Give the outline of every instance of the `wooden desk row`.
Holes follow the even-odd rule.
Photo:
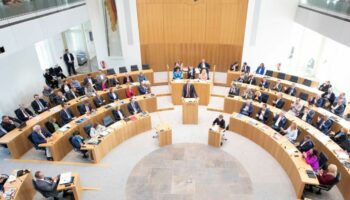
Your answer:
[[[301,199],[304,190],[305,184],[319,185],[318,179],[308,177],[306,170],[313,171],[312,167],[304,161],[302,155],[298,149],[284,137],[269,127],[264,124],[246,116],[235,113],[233,113],[230,118],[229,126],[230,130],[243,136],[251,140],[263,148],[273,156],[279,163],[283,168],[288,175],[293,185],[297,198]]]
[[[288,120],[288,127],[292,122],[296,122],[301,132],[301,136],[299,136],[297,140],[299,141],[306,135],[310,135],[315,144],[315,148],[319,150],[319,152],[324,152],[329,158],[329,162],[337,165],[339,171],[342,175],[342,179],[337,185],[342,194],[345,199],[350,199],[350,193],[348,192],[348,188],[350,184],[350,169],[346,168],[343,163],[347,161],[348,162],[350,161],[349,159],[345,160],[341,160],[338,153],[344,151],[338,145],[327,136],[325,135],[316,128],[305,122],[301,119],[287,112],[285,116]],[[228,97],[225,97],[224,104],[224,112],[228,113],[239,112],[242,106],[245,101],[242,97],[236,97],[232,98]],[[258,111],[262,106],[262,103],[253,102],[253,110],[252,117],[254,117]],[[274,107],[267,105],[273,115],[274,114],[278,114],[282,111]],[[272,115],[271,116],[267,123],[272,122]]]
[[[197,94],[199,98],[199,105],[208,105],[210,101],[211,91],[213,86],[213,82],[210,80],[206,81],[202,81],[194,79],[195,80],[190,80],[191,84],[193,84],[195,88]],[[171,81],[171,89],[172,103],[175,105],[181,105],[182,103],[182,96],[183,86],[186,84],[187,80],[185,79],[181,80],[175,80]]]
[[[311,87],[318,88],[319,84],[320,86],[319,82],[311,79],[307,79],[311,81]],[[304,77],[297,76],[298,78],[298,83],[302,84],[305,79]],[[280,73],[282,72],[274,71],[273,72],[272,77],[276,77],[277,78],[279,73]],[[292,75],[290,74],[286,74],[285,76],[285,80],[290,80],[290,79]]]
[[[280,80],[283,87],[287,87],[291,86],[293,82],[286,80],[279,79],[274,77],[268,77],[261,75],[257,74],[254,74],[254,76],[258,84],[261,82],[264,77],[266,77],[267,80],[270,84],[269,88],[270,87],[271,88],[276,84],[278,80]],[[319,89],[315,88],[309,87],[299,83],[295,83],[295,86],[297,90],[297,92],[296,96],[300,96],[298,95],[302,92],[305,93],[309,95],[309,97],[314,96],[315,96],[318,94],[323,94],[323,92],[318,90]],[[233,81],[237,80],[240,77],[241,73],[241,72],[232,71],[228,71],[227,74],[227,81],[226,83],[228,87],[230,87],[232,82]]]

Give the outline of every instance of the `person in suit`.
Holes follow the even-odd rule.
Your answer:
[[[50,132],[45,129],[42,129],[40,125],[35,125],[33,128],[33,132],[31,133],[31,137],[34,144],[37,148],[41,144],[47,143],[48,139],[53,135]],[[47,160],[53,160],[51,154],[51,153],[48,147],[45,148]]]
[[[341,117],[343,116],[346,106],[344,103],[344,100],[342,99],[338,99],[338,101],[334,103],[331,107],[331,112]]]
[[[346,100],[346,94],[343,92],[342,92],[335,98],[334,102],[338,102],[338,100],[342,99],[345,106],[346,106],[347,101]]]
[[[123,120],[125,117],[126,119],[126,116],[122,110],[121,111],[120,106],[119,106],[114,110],[112,110],[112,113],[113,115],[117,122],[118,121]]]
[[[76,98],[79,97],[79,93],[76,88],[72,87],[74,88],[72,88],[68,91],[65,93],[65,96],[67,100],[71,100]]]
[[[219,117],[215,119],[212,124],[213,126],[218,125],[221,129],[225,129],[225,122],[224,118],[222,114],[221,114],[218,116]]]
[[[246,80],[245,83],[248,84],[252,85],[256,85],[256,80],[254,76],[252,75],[254,74],[250,74]]]
[[[139,82],[148,81],[147,78],[142,71],[141,71],[137,78],[138,83]]]
[[[54,90],[50,87],[48,85],[44,85],[42,93],[45,98],[46,96],[47,100],[48,98],[50,102],[53,103],[53,98],[55,97]]]
[[[244,62],[242,67],[241,68],[241,72],[246,73],[250,73],[250,66],[248,66],[247,62]]]
[[[285,93],[292,96],[295,96],[297,91],[295,85],[295,83],[292,83],[290,87],[286,88],[285,86],[284,90],[285,88],[284,93]]]
[[[72,120],[76,119],[76,118],[72,112],[69,108],[68,104],[64,104],[66,103],[62,104],[62,110],[60,112],[60,116],[62,121],[64,125],[72,121]]]
[[[97,108],[98,108],[104,105],[106,102],[103,98],[104,97],[100,96],[97,92],[93,100],[96,107]]]
[[[77,108],[78,110],[81,115],[88,114],[92,113],[94,111],[92,107],[88,101],[85,101],[84,103],[77,106]]]
[[[53,71],[56,77],[60,77],[61,79],[65,79],[66,77],[64,74],[62,69],[61,66],[60,67],[57,63],[54,67]]]
[[[93,86],[89,81],[85,87],[85,93],[88,97],[92,97],[95,96],[96,92],[95,88]]]
[[[7,181],[9,177],[9,176],[5,174],[1,174],[0,177],[0,193],[3,193],[4,191],[4,186]]]
[[[233,62],[235,63],[231,64],[229,70],[232,71],[238,71],[239,70],[239,66],[238,62]]]
[[[186,83],[183,87],[182,92],[182,97],[185,98],[197,98],[197,94],[195,88],[193,84],[192,85],[188,79]]]
[[[261,63],[257,68],[255,72],[257,74],[264,75],[265,73],[265,68],[264,63]]]
[[[70,140],[71,140],[72,146],[81,153],[82,153],[84,159],[85,158],[89,158],[88,151],[86,150],[82,150],[81,148],[84,144],[84,138],[81,136],[80,136],[78,131],[74,131],[72,136]]]
[[[244,93],[242,97],[245,99],[253,99],[254,95],[253,91],[251,90],[253,89],[247,88]]]
[[[229,96],[239,96],[240,94],[240,90],[234,82],[230,85],[232,86],[230,88],[228,95],[229,93]]]
[[[144,81],[142,82],[141,82],[139,87],[138,88],[139,92],[141,95],[150,94],[151,92],[150,88]]]
[[[315,105],[317,107],[323,107],[324,103],[324,101],[322,97],[320,96],[322,95],[318,95],[314,97],[313,97],[309,100],[309,104],[311,105]]]
[[[102,85],[103,82],[107,81],[107,78],[105,74],[100,70],[97,76],[96,77],[96,83],[100,85]]]
[[[73,73],[75,75],[77,74],[75,70],[74,63],[75,58],[74,57],[72,53],[70,53],[68,49],[65,49],[65,54],[63,56],[64,61],[67,67],[69,75],[70,77]]]
[[[114,75],[113,77],[109,79],[109,87],[114,87],[120,84],[119,80],[118,79],[117,75]]]
[[[300,114],[303,108],[303,106],[300,102],[300,98],[296,98],[294,102],[291,105],[290,111],[293,115],[297,117],[301,115]]]
[[[265,89],[269,88],[269,83],[265,77],[264,77],[260,83],[259,86],[263,88],[267,88]]]
[[[127,106],[128,110],[131,115],[134,115],[138,113],[141,113],[142,111],[135,97],[133,97],[130,99],[130,103]]]
[[[196,71],[195,73],[195,68],[193,66],[189,66],[188,69],[187,75],[188,79],[195,79]]]
[[[202,71],[199,75],[198,79],[201,80],[209,80],[209,77],[206,71],[204,70],[202,70]]]
[[[56,118],[53,117],[49,119],[50,120],[46,122],[45,125],[46,129],[51,133],[53,134],[55,132],[60,128],[60,126],[57,122]]]
[[[58,86],[59,84],[57,79],[49,73],[49,69],[46,69],[44,74],[43,75],[45,79],[46,84],[50,86],[52,88],[58,88]]]
[[[209,78],[209,72],[210,66],[206,61],[205,59],[202,59],[200,63],[198,64],[198,68],[200,71],[201,74],[202,72],[202,70],[206,70],[208,76]]]
[[[283,87],[280,80],[277,80],[277,83],[272,87],[272,91],[273,90],[280,92],[282,91]]]
[[[44,112],[49,109],[48,107],[48,103],[44,100],[40,98],[38,94],[36,94],[34,95],[34,99],[31,104],[31,105],[34,111],[38,114],[40,114]]]
[[[261,103],[262,101],[262,96],[261,92],[257,90],[258,91],[255,91],[253,98],[253,100],[258,102]]]
[[[117,93],[115,91],[114,93],[114,88],[109,88],[109,91],[107,95],[110,103],[114,102],[115,101],[119,100],[119,97]]]
[[[278,92],[277,97],[273,102],[273,106],[275,106],[277,108],[282,109],[285,103],[282,97],[282,93],[279,93]]]
[[[86,86],[89,84],[93,86],[95,85],[97,81],[95,81],[97,80],[93,78],[91,74],[87,74],[87,75],[84,79],[83,85]]]
[[[173,73],[173,80],[179,80],[183,79],[183,75],[181,70],[179,69],[181,68],[177,68]]]
[[[123,79],[123,84],[129,84],[134,82],[132,78],[129,73],[126,73]]]
[[[64,94],[70,90],[72,88],[70,84],[65,80],[63,80],[62,83],[61,88],[61,92]]]
[[[13,117],[8,116],[4,115],[3,117],[2,115],[2,120],[1,125],[3,129],[7,132],[9,132],[20,126],[20,124],[23,122],[21,121],[20,120]]]
[[[253,107],[252,102],[253,101],[249,100],[245,102],[242,106],[240,110],[240,114],[246,115],[247,116],[251,116],[252,111],[253,113]]]
[[[66,102],[68,102],[68,100],[63,94],[61,91],[57,91],[56,95],[54,99],[54,102],[56,106]]]
[[[294,144],[298,149],[298,150],[302,152],[306,152],[313,148],[314,146],[314,144],[311,138],[311,136],[307,135],[306,135],[302,141],[294,143]]]
[[[57,177],[45,177],[45,176],[41,171],[37,171],[36,173],[35,171],[35,180],[34,180],[37,190],[46,196],[54,198],[54,200],[59,200],[59,192],[57,191],[57,187],[59,182],[59,178]]]
[[[312,108],[311,110],[311,105],[309,104],[304,106],[303,107],[302,111],[301,111],[299,116],[302,120],[308,122],[306,123],[312,124],[313,119],[315,115],[315,112]]]
[[[274,114],[273,123],[270,127],[279,132],[280,132],[282,128],[283,129],[286,126],[287,122],[287,117],[286,119],[285,115],[284,111],[281,111],[279,114],[275,115]]]
[[[318,89],[321,91],[326,92],[330,89],[328,88],[332,88],[332,86],[330,82],[331,81],[326,81],[326,82],[320,85]]]
[[[259,121],[260,121],[264,123],[266,123],[269,118],[271,113],[269,108],[267,108],[267,104],[265,103],[263,103],[262,107],[261,107],[256,115],[256,119]]]
[[[347,140],[350,135],[349,131],[345,128],[343,127],[336,133],[332,131],[330,133],[330,135],[329,133],[331,139],[335,142],[340,145],[341,144],[345,141]]]
[[[294,144],[295,143],[298,136],[298,131],[297,126],[295,122],[293,122],[287,129],[281,128],[281,133],[286,136],[289,141]]]
[[[29,109],[24,106],[24,104],[20,104],[18,110],[17,108],[14,112],[18,119],[23,122],[27,121],[32,118],[34,117],[34,115]]]
[[[328,91],[322,94],[322,97],[324,100],[325,101],[324,106],[325,107],[327,108],[334,104],[335,99],[335,95],[332,88],[329,88]]]
[[[136,95],[133,89],[131,84],[129,84],[126,89],[125,91],[127,99],[128,98],[130,98]]]
[[[322,118],[320,117],[317,118],[316,127],[317,128],[322,132],[327,135],[333,123],[333,122],[328,115],[324,115]]]
[[[237,82],[242,83],[246,83],[246,82],[248,78],[249,77],[245,74],[244,73],[240,74],[240,75],[236,81]]]

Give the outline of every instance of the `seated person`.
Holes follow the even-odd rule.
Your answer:
[[[94,86],[96,83],[97,82],[96,79],[93,78],[91,74],[88,74],[87,77],[84,78],[83,86],[84,84],[85,88],[88,84]]]
[[[20,121],[25,122],[34,117],[34,115],[29,109],[24,106],[24,104],[20,104],[18,109],[17,109],[14,111],[17,117]]]
[[[317,178],[320,184],[323,185],[331,185],[335,183],[337,174],[337,166],[333,164],[329,164],[326,170],[319,170],[317,174]]]
[[[76,98],[80,96],[79,91],[77,91],[77,89],[73,87],[70,89],[70,90],[65,93],[65,95],[66,99],[71,100]]]
[[[179,80],[183,79],[183,75],[181,70],[179,69],[181,68],[176,68],[176,69],[173,73],[173,80]]]
[[[335,102],[331,107],[331,112],[337,115],[338,116],[342,117],[344,113],[346,106],[343,99],[337,99],[339,100]]]
[[[299,151],[303,152],[306,152],[313,148],[314,148],[314,144],[312,140],[311,141],[311,136],[308,135],[307,134],[301,142],[297,142],[293,144],[299,149]]]
[[[34,145],[40,148],[39,145],[42,144],[47,143],[48,139],[53,135],[50,132],[44,129],[42,129],[40,125],[35,125],[33,128],[33,132],[31,134],[32,142],[33,140]],[[53,160],[51,154],[51,153],[48,147],[45,148],[47,160]]]
[[[270,114],[271,113],[269,108],[267,108],[267,104],[265,103],[263,103],[262,107],[261,107],[256,115],[256,119],[259,121],[264,122],[262,123],[266,123],[269,118]]]
[[[60,127],[58,123],[57,122],[56,118],[54,117],[53,117],[49,119],[50,120],[46,122],[45,125],[45,126],[50,133],[53,133],[57,131]]]
[[[239,66],[238,62],[233,62],[235,63],[231,64],[229,70],[232,71],[238,71],[239,70]]]
[[[315,105],[317,107],[323,107],[324,103],[324,102],[323,98],[319,95],[318,95],[314,97],[313,97],[309,100],[309,104],[311,105]]]
[[[246,73],[250,73],[250,66],[248,66],[247,62],[244,62],[241,68],[241,72]]]
[[[280,114],[276,115],[278,114],[274,115],[273,121],[273,125],[272,123],[271,128],[272,128],[278,132],[282,131],[280,130],[282,129],[286,126],[287,122],[287,117],[286,119],[284,111],[281,111]]]
[[[85,101],[84,103],[77,106],[78,110],[81,115],[87,114],[91,114],[93,111],[93,109],[89,102],[90,101]]]
[[[81,148],[84,144],[84,138],[81,136],[80,136],[78,131],[75,131],[72,136],[71,141],[74,148],[79,151],[83,154],[83,158],[87,158],[89,157],[88,152],[87,150],[82,150]],[[90,133],[91,135],[91,132]]]
[[[145,83],[147,82],[143,81],[140,83],[140,86],[138,88],[140,95],[150,94],[151,92],[150,87]]]
[[[273,107],[274,106],[277,108],[282,109],[285,103],[282,97],[282,93],[278,93],[277,96],[277,98],[271,103],[273,103]]]
[[[308,104],[304,106],[303,107],[303,108],[300,113],[299,117],[304,121],[310,124],[312,124],[313,119],[315,115],[315,112],[312,108],[311,110],[311,106],[312,105]]]
[[[252,75],[254,74],[249,74],[251,75],[248,75],[247,79],[245,81],[246,84],[255,85],[256,85],[256,80],[254,76]]]
[[[316,125],[316,129],[317,128],[322,132],[325,134],[328,134],[328,132],[330,129],[333,123],[333,122],[328,115],[324,115],[321,119],[321,117],[318,117]]]
[[[61,91],[57,91],[56,94],[56,95],[54,99],[54,103],[56,106],[61,104],[67,102],[68,100],[63,94]]]
[[[81,93],[82,87],[80,83],[77,79],[73,78],[71,82],[71,86],[75,88],[76,88],[80,95],[83,95]]]
[[[115,101],[119,100],[119,97],[117,93],[118,92],[114,92],[114,88],[109,88],[109,91],[107,95],[110,103],[114,102]]]
[[[123,84],[129,84],[134,82],[132,78],[129,73],[126,73],[123,79]]]
[[[237,82],[241,83],[245,83],[248,77],[246,76],[247,75],[242,73],[236,81]]]
[[[108,80],[109,84],[109,87],[114,87],[120,84],[120,83],[116,74],[114,76]]]
[[[69,105],[67,104],[62,104],[61,107],[62,105],[62,110],[60,111],[60,115],[62,122],[64,125],[70,122],[75,119],[76,119],[76,118],[72,112],[69,108]]]
[[[347,101],[346,100],[346,94],[343,92],[342,92],[335,98],[334,102],[338,102],[338,100],[342,99],[345,106],[346,106]]]
[[[140,82],[147,81],[147,79],[143,72],[141,71],[137,78],[137,81]]]
[[[253,99],[254,95],[253,91],[251,90],[253,89],[247,88],[244,93],[242,97],[245,99]]]
[[[280,92],[282,91],[283,87],[281,81],[282,80],[277,80],[277,83],[272,87],[272,91],[273,90]]]
[[[257,74],[264,75],[265,73],[265,68],[264,63],[261,63],[257,68],[255,72]]]
[[[2,120],[1,125],[3,129],[7,132],[9,132],[20,126],[20,124],[23,122],[18,119],[8,116],[4,115],[3,117],[2,115]]]
[[[63,80],[62,83],[61,88],[61,92],[64,94],[70,90],[72,88],[70,84],[65,80]]]
[[[202,59],[200,63],[198,64],[198,68],[200,71],[201,74],[203,70],[205,70],[209,77],[209,72],[210,66],[206,61],[205,59]]]
[[[53,75],[49,73],[49,69],[46,69],[44,74],[43,75],[45,79],[46,84],[47,84],[52,88],[58,88],[58,83],[59,85],[57,78],[53,76],[51,76]]]
[[[96,77],[96,84],[103,85],[101,84],[107,80],[107,79],[106,75],[100,70]]]
[[[91,84],[89,81],[85,87],[85,92],[86,96],[91,97],[93,97],[96,93],[96,91],[92,84]]]
[[[34,180],[37,190],[39,190],[39,192],[48,197],[52,197],[55,199],[53,200],[58,200],[59,192],[58,193],[57,188],[59,181],[59,177],[45,177],[45,176],[41,171],[37,171],[36,173],[35,171],[35,180]]]
[[[135,97],[133,97],[130,99],[130,103],[127,106],[128,110],[131,115],[134,115],[138,113],[141,113],[142,111]]]
[[[297,91],[295,85],[295,83],[292,83],[290,87],[286,88],[285,86],[284,89],[284,93],[285,93],[291,96],[295,96]]]
[[[264,77],[260,83],[259,85],[260,87],[268,89],[269,87],[269,83],[265,77]]]
[[[3,192],[4,192],[4,186],[6,182],[9,177],[9,176],[5,174],[1,174],[0,177],[0,193]]]
[[[104,91],[109,87],[108,83],[108,79],[103,79],[101,83],[97,83],[98,89],[99,90],[103,90]]]
[[[121,111],[120,106],[119,106],[114,110],[112,110],[112,113],[113,115],[117,122],[118,121],[123,120],[125,117],[126,119],[126,116],[122,110]]]
[[[341,130],[340,130],[336,133],[332,131],[330,133],[330,135],[329,133],[331,139],[335,142],[340,145],[342,143],[348,139],[348,135],[350,135],[349,131],[345,128],[342,127]]]
[[[318,155],[318,151],[312,148],[311,149],[305,152],[303,152],[303,156],[306,162],[307,163],[312,167],[315,172],[318,171],[319,167]]]
[[[97,108],[101,107],[101,106],[105,105],[106,101],[104,100],[102,96],[100,96],[97,92],[93,100],[96,107]]]
[[[202,70],[200,74],[199,75],[199,80],[209,80],[208,74],[207,74],[206,70]]]
[[[329,88],[328,91],[322,94],[322,99],[323,97],[325,104],[324,102],[324,107],[327,108],[329,108],[332,104],[333,106],[333,104],[335,100],[335,94],[333,92],[332,88]]]
[[[46,85],[44,85],[44,88],[42,92],[43,96],[47,97],[47,99],[49,99],[52,103],[53,101],[53,99],[55,95],[54,92],[54,90],[50,87]]]
[[[291,106],[290,111],[293,115],[298,117],[299,115],[300,117],[300,114],[303,108],[303,106],[300,102],[300,98],[296,98],[294,102],[293,102]]]
[[[253,97],[253,100],[258,102],[261,103],[262,101],[262,96],[261,92],[257,90],[256,92],[255,90],[255,93]]]
[[[294,122],[286,129],[285,129],[281,127],[281,129],[280,129],[282,134],[286,136],[288,140],[292,143],[295,143],[298,136],[298,131],[297,126],[295,122]]]
[[[222,114],[220,114],[219,117],[214,120],[212,125],[214,126],[217,125],[222,129],[225,129],[225,122],[224,118]]]
[[[251,116],[252,111],[253,113],[253,107],[252,102],[253,101],[249,100],[245,102],[242,106],[240,110],[240,113],[247,116]]]
[[[240,90],[234,82],[231,84],[231,86],[229,92],[229,96],[239,96],[240,94]]]
[[[188,68],[187,75],[188,79],[195,79],[196,75],[196,72],[194,67],[193,66],[189,66]]]
[[[91,138],[93,138],[98,137],[103,135],[103,132],[107,130],[108,129],[104,126],[100,124],[96,123],[94,123],[90,130],[90,134],[89,132]]]
[[[183,86],[182,93],[182,97],[185,98],[197,98],[197,94],[194,86],[189,80],[187,80],[185,85]]]
[[[178,69],[182,70],[183,69],[183,65],[184,65],[182,61],[180,60],[179,60],[174,63],[174,67],[173,72],[174,72]]]
[[[125,91],[127,99],[128,98],[130,98],[136,95],[133,89],[131,84],[129,84],[126,89]]]
[[[48,110],[48,103],[44,100],[41,98],[40,98],[38,94],[36,94],[34,95],[34,99],[31,104],[31,105],[34,111],[38,114],[40,114],[47,110]]]
[[[331,89],[332,85],[331,86],[330,81],[326,81],[326,82],[320,85],[318,89],[321,91],[326,92],[329,90],[330,87]]]

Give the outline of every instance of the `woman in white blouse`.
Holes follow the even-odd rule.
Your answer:
[[[283,129],[282,127],[281,131],[288,139],[291,143],[295,143],[298,136],[298,131],[297,126],[295,122],[294,122],[287,128],[289,129]]]
[[[293,114],[298,117],[300,114],[302,110],[303,106],[300,102],[300,98],[296,98],[295,102],[291,105],[291,109],[290,110],[292,113]]]

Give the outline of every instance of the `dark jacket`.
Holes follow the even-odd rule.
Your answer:
[[[28,119],[29,121],[29,117],[34,115],[33,114],[28,108],[26,108],[24,109],[24,113],[25,111],[28,116],[26,117],[20,108],[19,108],[14,111],[18,119],[22,121],[23,122],[27,121]]]

